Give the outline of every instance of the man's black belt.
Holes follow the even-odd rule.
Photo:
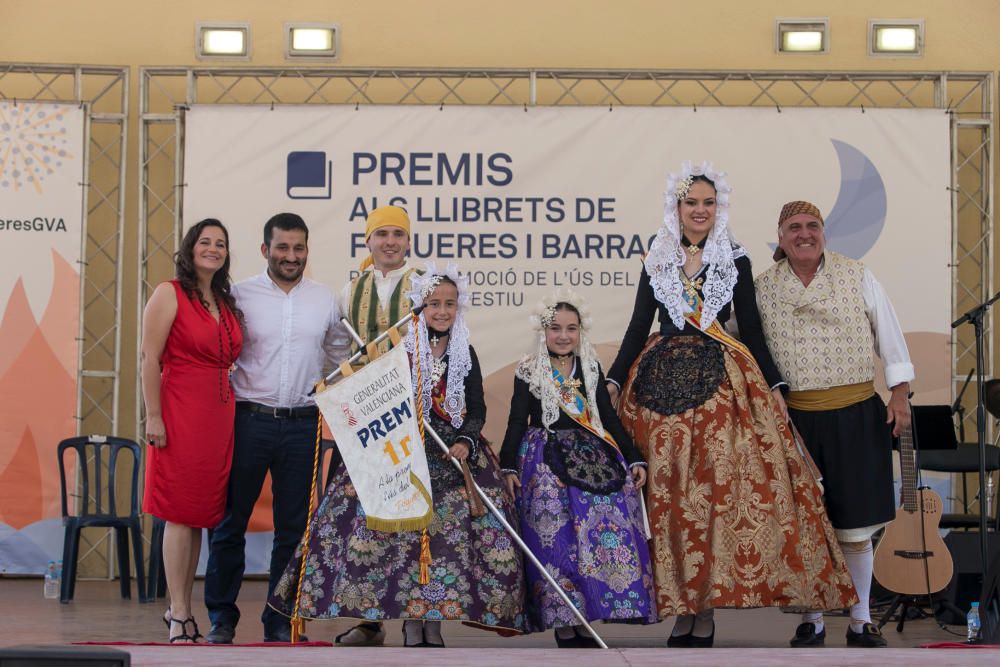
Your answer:
[[[310,418],[315,419],[318,415],[318,408],[315,406],[307,406],[292,408],[277,408],[253,402],[245,401],[238,401],[235,406],[238,410],[262,414],[283,419],[293,419]]]

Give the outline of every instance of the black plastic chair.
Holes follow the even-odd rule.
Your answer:
[[[949,529],[978,529],[980,524],[979,514],[970,512],[967,479],[967,473],[977,473],[979,469],[979,448],[977,443],[957,443],[950,406],[913,406],[914,429],[919,449],[919,469],[924,470],[962,475],[963,512],[941,514],[940,528]],[[984,385],[986,397],[985,408],[995,417],[1000,418],[1000,380],[989,380]],[[1000,469],[1000,447],[987,444],[985,450],[987,476]],[[1000,530],[1000,513],[995,507],[994,516],[988,518],[987,529],[995,531]]]
[[[131,599],[130,557],[128,549],[129,531],[132,537],[132,546],[136,569],[136,577],[140,602],[147,602],[138,492],[141,449],[133,440],[109,436],[92,435],[65,439],[57,446],[61,487],[61,505],[65,532],[63,554],[63,572],[60,601],[65,604],[74,598],[81,528],[90,527],[106,527],[115,529],[121,597]],[[118,455],[123,450],[129,450],[133,457],[131,476],[130,507],[128,516],[119,515],[116,502],[116,490]],[[69,448],[76,452],[82,487],[76,515],[70,515],[68,510],[65,453]],[[107,505],[104,501],[105,475],[104,468],[105,462],[107,466]],[[89,461],[93,461],[93,509],[91,501],[91,467]]]
[[[166,521],[154,516],[152,520],[152,527],[150,547],[150,556],[148,574],[148,584],[147,597],[150,601],[165,597],[167,590],[165,572],[163,565],[162,550]]]

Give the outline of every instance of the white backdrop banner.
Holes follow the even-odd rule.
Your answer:
[[[665,177],[685,160],[710,160],[728,175],[732,186],[730,228],[747,249],[757,274],[770,266],[778,212],[785,201],[806,198],[824,212],[829,247],[867,263],[896,305],[917,370],[916,402],[950,403],[950,160],[948,116],[939,110],[720,108],[585,107],[333,106],[251,107],[216,105],[192,107],[186,114],[184,161],[184,219],[187,225],[209,216],[221,219],[231,229],[234,278],[242,279],[264,269],[260,251],[263,224],[281,210],[299,213],[310,227],[308,274],[339,292],[367,252],[362,240],[366,214],[382,203],[403,205],[412,217],[412,263],[455,261],[469,276],[474,294],[467,318],[482,366],[488,406],[487,438],[502,440],[512,386],[513,364],[533,346],[528,314],[544,293],[569,285],[587,298],[595,315],[592,338],[606,364],[613,358],[627,325],[641,268],[640,259],[661,223]]]
[[[79,266],[83,235],[84,131],[87,112],[76,104],[0,101],[0,336],[0,574],[43,574],[48,560],[62,557],[62,535],[59,480],[56,447],[60,440],[76,435],[77,384],[79,360],[80,284]],[[75,480],[73,455],[67,455],[67,479]]]
[[[301,214],[310,226],[310,274],[338,291],[367,252],[363,244],[364,220],[374,206],[393,203],[406,207],[413,221],[413,259],[455,260],[470,276],[475,293],[469,320],[486,374],[511,362],[529,343],[527,312],[542,294],[561,285],[572,286],[589,298],[597,315],[592,340],[617,343],[623,334],[640,268],[640,258],[662,219],[664,177],[684,160],[709,160],[728,173],[732,187],[731,229],[747,248],[757,273],[768,267],[780,206],[789,199],[811,199],[826,215],[829,247],[865,262],[888,290],[907,332],[947,333],[950,313],[950,171],[948,118],[939,110],[701,108],[536,108],[383,106],[363,107],[240,107],[194,106],[186,117],[184,219],[190,224],[204,217],[218,217],[232,229],[235,278],[243,278],[263,269],[259,248],[263,223],[274,213],[287,210]]]

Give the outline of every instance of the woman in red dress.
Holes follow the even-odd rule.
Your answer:
[[[163,559],[171,605],[165,617],[171,643],[194,643],[201,637],[191,611],[192,588],[201,545],[202,529],[215,527],[223,517],[233,448],[235,403],[230,382],[230,370],[242,347],[241,315],[230,292],[229,234],[217,219],[204,219],[187,231],[175,258],[177,279],[157,285],[144,311],[141,353],[142,384],[146,413],[146,439],[149,445],[145,478],[144,511],[165,520]]]

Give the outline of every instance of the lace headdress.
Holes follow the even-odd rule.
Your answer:
[[[735,242],[728,228],[729,197],[731,190],[724,172],[716,171],[709,161],[695,166],[689,160],[682,163],[681,172],[668,175],[664,199],[664,218],[644,262],[656,298],[666,309],[672,321],[678,329],[684,329],[684,314],[692,311],[683,296],[683,288],[679,271],[683,270],[685,255],[681,242],[681,233],[677,206],[686,196],[695,176],[703,176],[713,181],[716,192],[716,221],[707,238],[701,258],[707,271],[702,289],[703,295],[702,314],[700,324],[702,331],[711,326],[719,311],[732,300],[733,291],[738,274],[733,260],[746,254],[744,248]]]
[[[464,311],[468,308],[470,301],[468,286],[468,278],[460,274],[457,265],[450,263],[443,269],[438,269],[433,262],[428,262],[422,275],[413,274],[411,281],[412,289],[407,295],[411,300],[414,308],[421,306],[441,283],[443,277],[448,277],[458,288],[458,311],[451,327],[446,354],[448,358],[446,389],[444,407],[454,428],[459,428],[464,421],[465,403],[464,381],[472,367],[469,338],[469,330],[464,319]],[[415,328],[411,325],[404,340],[405,347],[411,356],[411,372],[414,393],[421,391],[423,395],[423,409],[425,418],[429,416],[431,402],[433,359],[425,315],[421,311]],[[419,357],[415,352],[417,348],[415,336],[419,336]],[[418,367],[421,386],[417,387]]]
[[[534,352],[522,358],[515,370],[515,375],[528,384],[532,394],[540,400],[542,408],[542,422],[545,427],[550,426],[559,419],[561,399],[552,378],[552,368],[545,336],[545,332],[555,315],[557,303],[564,302],[573,305],[580,313],[579,343],[576,350],[577,362],[582,369],[591,423],[600,434],[604,433],[597,407],[596,395],[600,370],[599,359],[588,335],[592,322],[588,309],[580,296],[569,290],[559,290],[538,304],[531,318],[532,325],[537,334],[536,348]]]

